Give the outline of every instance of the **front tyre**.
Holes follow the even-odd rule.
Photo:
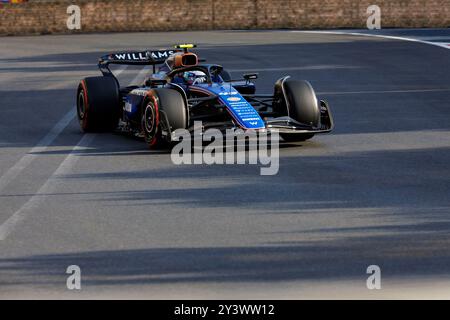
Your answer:
[[[285,94],[284,99],[285,105],[287,109],[288,116],[297,121],[303,124],[314,127],[320,127],[320,111],[319,102],[311,85],[308,81],[302,80],[296,80],[289,78],[283,82],[284,94]]]
[[[282,115],[286,115],[298,122],[306,126],[310,126],[312,129],[320,127],[321,117],[321,113],[318,99],[316,97],[314,90],[309,82],[304,80],[296,80],[289,78],[282,78],[276,85],[275,89],[276,95],[281,96],[280,104],[275,106]],[[314,133],[280,133],[280,135],[286,142],[298,142],[311,139],[314,135]]]
[[[148,99],[144,105],[142,116],[142,122],[141,124],[144,136],[145,141],[150,148],[155,148],[163,144],[161,137],[161,131],[159,127],[159,112],[157,108],[157,105],[153,99]]]
[[[142,111],[142,130],[146,142],[151,149],[164,148],[168,147],[172,144],[171,133],[178,129],[186,129],[188,126],[188,118],[187,103],[183,95],[176,90],[167,88],[157,88],[151,90],[144,101]]]

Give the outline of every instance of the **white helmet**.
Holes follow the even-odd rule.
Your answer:
[[[183,77],[186,83],[190,85],[207,82],[206,81],[206,74],[202,71],[196,70],[192,70],[194,71],[187,71],[183,73]]]

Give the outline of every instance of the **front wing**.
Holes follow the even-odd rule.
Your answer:
[[[265,121],[267,130],[276,129],[281,133],[296,133],[300,134],[311,133],[316,134],[323,133],[327,133],[333,130],[334,126],[333,118],[329,107],[327,103],[323,101],[320,101],[321,116],[320,127],[315,127],[305,124],[300,123],[293,119],[287,116],[274,118],[270,118]]]

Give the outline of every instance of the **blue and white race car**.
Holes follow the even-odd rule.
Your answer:
[[[103,76],[85,78],[80,82],[77,92],[77,114],[83,132],[120,130],[144,137],[148,145],[152,148],[170,145],[173,140],[175,130],[184,129],[194,132],[194,121],[202,121],[202,129],[215,128],[222,130],[238,129],[270,132],[276,128],[285,141],[302,141],[312,138],[315,134],[329,132],[334,128],[330,109],[326,102],[317,99],[314,91],[309,82],[301,80],[295,80],[288,76],[282,78],[275,83],[273,94],[257,94],[253,80],[257,79],[258,74],[246,74],[240,79],[232,79],[229,73],[221,66],[200,61],[197,55],[190,51],[195,45],[186,44],[176,46],[174,50],[167,50],[115,53],[101,57],[98,65]],[[152,75],[141,85],[122,87],[109,68],[110,64],[143,65],[152,65],[153,69]]]

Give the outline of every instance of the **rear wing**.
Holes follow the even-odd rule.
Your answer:
[[[161,50],[153,51],[147,50],[149,51],[128,52],[124,52],[114,53],[103,56],[99,59],[98,66],[100,70],[104,76],[114,76],[109,68],[109,64],[126,65],[153,65],[154,73],[156,64],[163,64],[165,60],[175,53],[181,50]]]

